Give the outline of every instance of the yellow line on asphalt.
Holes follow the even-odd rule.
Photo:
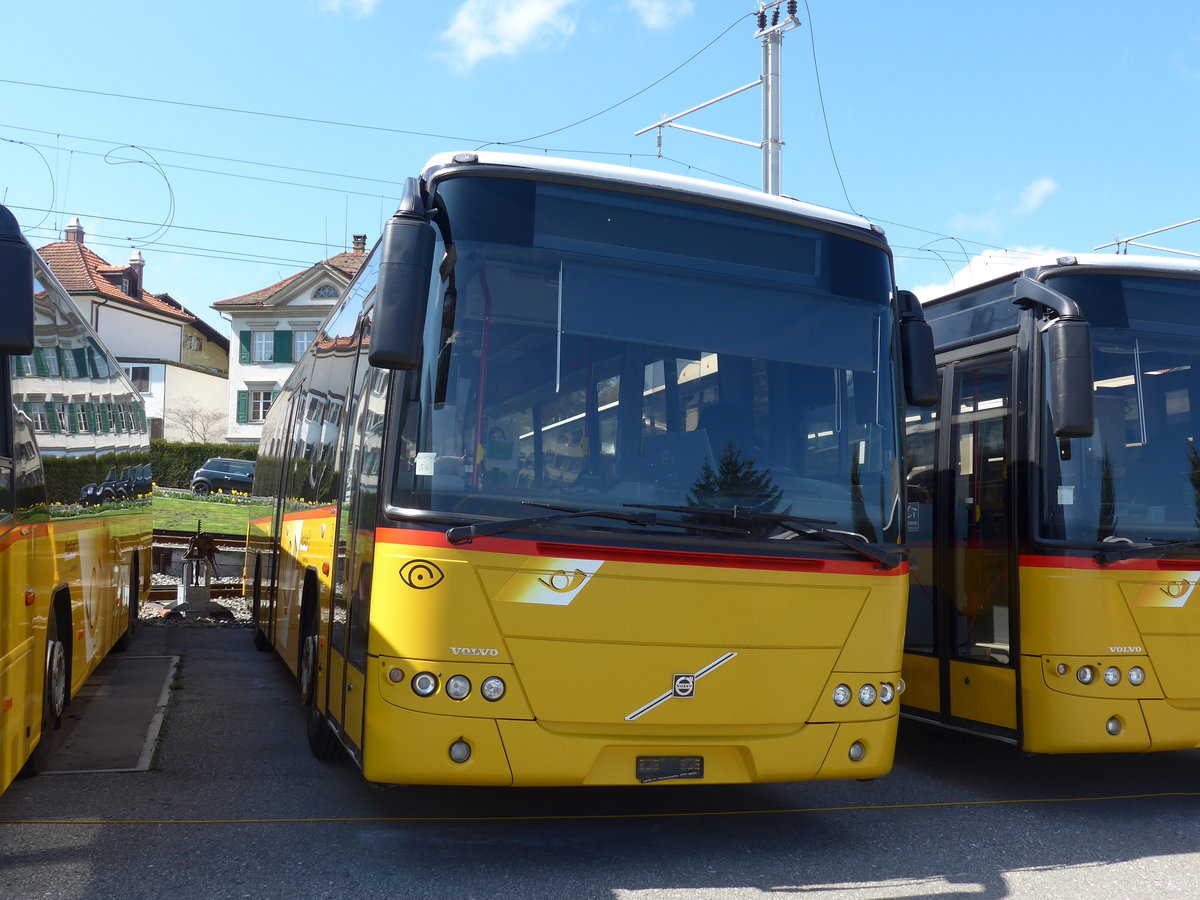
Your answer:
[[[1036,798],[949,801],[830,807],[687,812],[489,816],[396,816],[174,819],[0,819],[0,825],[108,826],[113,825],[163,826],[170,825],[247,825],[310,824],[491,822],[688,818],[773,815],[791,815],[957,808],[1015,805],[1060,804],[1165,799],[1200,799],[1200,792],[1170,792],[1084,797]]]

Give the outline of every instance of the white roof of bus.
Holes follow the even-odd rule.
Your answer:
[[[757,206],[840,225],[863,229],[875,228],[882,236],[882,230],[862,217],[818,206],[784,196],[777,196],[746,188],[726,185],[690,177],[630,167],[536,155],[470,151],[463,153],[442,153],[431,158],[423,170],[423,176],[427,178],[441,168],[477,164],[518,168],[607,179],[641,185],[685,191]],[[463,160],[465,156],[475,157],[475,160]]]
[[[1158,270],[1171,273],[1183,273],[1200,274],[1200,259],[1190,259],[1160,256],[1092,253],[1045,256],[1022,261],[1019,265],[1014,265],[1012,271],[1019,272],[1041,267],[1059,267],[1065,264],[1063,260],[1067,259],[1074,260],[1073,264],[1082,267],[1103,267],[1108,269],[1135,270]]]

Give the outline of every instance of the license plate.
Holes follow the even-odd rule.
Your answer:
[[[702,779],[704,775],[703,756],[638,756],[636,760],[636,778],[643,784],[669,780],[692,779]]]

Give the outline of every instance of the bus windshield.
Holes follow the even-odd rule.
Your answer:
[[[885,248],[796,222],[666,198],[529,180],[461,176],[441,183],[437,196],[441,262],[435,269],[420,377],[409,382],[392,500],[395,506],[475,517],[530,517],[530,504],[575,509],[619,510],[630,504],[739,509],[809,518],[872,541],[899,541],[896,420],[890,266]],[[692,539],[727,540],[792,536],[795,531],[773,524],[744,533],[732,528],[697,530]],[[642,530],[634,520],[578,517],[553,526]]]
[[[1094,374],[1095,434],[1058,445],[1045,408],[1042,413],[1047,444],[1042,453],[1041,532],[1044,537],[1079,542],[1187,541],[1200,536],[1200,280],[1146,275],[1095,275],[1055,277],[1047,283],[1076,300],[1092,328]]]

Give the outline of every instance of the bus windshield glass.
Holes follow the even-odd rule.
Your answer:
[[[1075,299],[1092,329],[1094,371],[1095,433],[1091,438],[1058,443],[1043,407],[1045,446],[1042,453],[1041,532],[1044,537],[1085,543],[1102,542],[1187,541],[1200,536],[1200,280],[1160,276],[1095,274],[1054,277],[1047,284]]]
[[[806,518],[876,543],[899,541],[896,413],[890,263],[884,247],[784,218],[653,195],[529,180],[475,176],[446,179],[435,197],[441,234],[419,378],[409,376],[391,501],[397,507],[484,518],[529,518],[545,510],[624,510],[629,504],[742,510]],[[756,528],[698,528],[682,539],[729,542],[796,536],[772,520]],[[628,517],[582,517],[557,520],[555,527],[661,534]],[[679,509],[659,513],[659,522],[688,520]]]

